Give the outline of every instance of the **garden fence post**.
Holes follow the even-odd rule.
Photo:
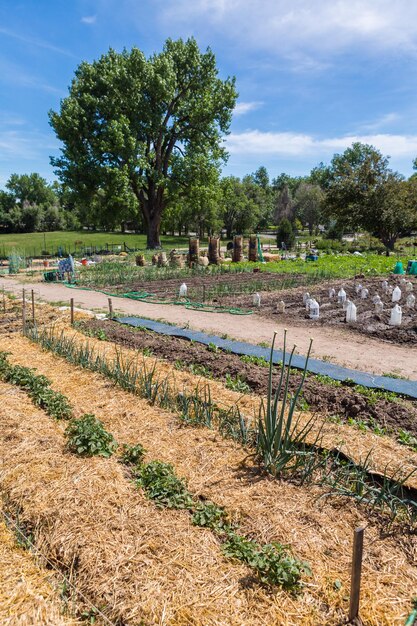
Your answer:
[[[362,566],[364,529],[363,526],[355,529],[354,533],[353,544],[352,564],[351,583],[349,614],[349,622],[358,624],[359,610],[360,590]]]
[[[26,296],[25,289],[23,289],[22,294],[22,316],[23,332],[25,335],[26,327]]]
[[[35,294],[33,288],[31,291],[32,313],[32,317],[33,323],[35,326]]]

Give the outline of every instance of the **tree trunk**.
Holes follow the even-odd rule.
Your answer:
[[[160,232],[161,214],[151,216],[147,224],[147,249],[157,249],[161,248],[160,237]]]

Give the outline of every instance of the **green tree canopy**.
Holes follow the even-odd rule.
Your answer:
[[[393,249],[396,239],[407,232],[415,218],[415,209],[408,200],[409,195],[400,175],[389,169],[389,159],[371,145],[358,143],[354,144],[342,154],[336,154],[333,158],[324,181],[326,189],[326,205],[328,213],[336,219],[338,223],[346,228],[355,230],[364,229],[380,239],[388,251]]]
[[[22,175],[12,174],[5,185],[16,202],[22,207],[25,203],[40,206],[51,206],[57,203],[57,197],[52,186],[48,184],[46,180],[36,173]]]
[[[259,208],[247,192],[246,186],[239,178],[232,176],[222,178],[221,183],[222,196],[221,201],[221,218],[226,230],[228,239],[234,234],[241,234],[253,230],[257,225],[259,218]]]
[[[62,101],[60,112],[50,112],[50,122],[58,137],[63,143],[62,156],[51,160],[61,180],[81,194],[107,187],[111,178],[117,178],[117,186],[133,194],[137,210],[141,211],[147,230],[147,246],[152,248],[160,246],[159,231],[164,211],[170,201],[188,193],[193,180],[185,180],[182,173],[184,162],[202,155],[217,164],[227,157],[221,140],[228,131],[237,96],[234,78],[219,79],[214,55],[210,49],[202,53],[193,37],[186,41],[168,39],[161,53],[147,57],[137,48],[119,53],[111,49],[96,62],[80,64],[71,85],[69,96]]]
[[[302,224],[308,226],[310,234],[313,234],[314,228],[316,228],[320,222],[322,216],[322,212],[325,196],[323,191],[320,186],[306,183],[302,183],[298,188],[294,199],[295,203],[296,217],[300,220]]]

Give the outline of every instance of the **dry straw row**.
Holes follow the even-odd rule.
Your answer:
[[[15,336],[9,346],[13,353],[11,360],[32,365],[52,379],[54,388],[69,396],[77,414],[94,411],[119,441],[145,444],[151,458],[172,462],[178,474],[188,480],[190,489],[223,505],[240,517],[244,532],[264,542],[278,540],[291,545],[297,555],[311,563],[314,575],[301,598],[292,598],[280,591],[271,597],[259,588],[250,587],[242,599],[240,581],[219,570],[212,579],[221,597],[229,597],[229,584],[245,613],[223,613],[222,605],[214,605],[202,620],[192,611],[193,621],[168,621],[163,623],[248,624],[264,623],[295,624],[337,624],[346,615],[352,530],[355,526],[368,524],[367,516],[351,503],[319,499],[322,493],[318,488],[303,488],[267,479],[258,474],[256,467],[239,446],[220,439],[215,432],[205,429],[184,429],[172,415],[116,388],[103,377],[67,364],[64,360],[44,352],[21,337]],[[416,547],[409,538],[382,537],[380,525],[369,523],[364,567],[362,617],[368,625],[401,624],[417,581],[416,568],[412,565]],[[218,557],[219,549],[210,539],[211,558]],[[188,564],[186,568],[198,580],[201,572]],[[164,511],[161,521],[182,516]],[[184,556],[192,553],[192,544],[183,545]],[[166,611],[171,615],[173,599],[165,602]],[[166,532],[171,541],[177,535],[172,527]],[[148,526],[140,525],[140,533],[148,533]],[[340,592],[335,585],[338,580],[343,584]],[[113,539],[123,531],[119,525]],[[166,565],[168,555],[164,555],[160,561]],[[133,491],[126,500],[139,496]],[[65,366],[66,376],[61,376]],[[193,606],[200,606],[200,600]]]

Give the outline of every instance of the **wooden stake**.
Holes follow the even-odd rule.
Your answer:
[[[23,329],[23,333],[25,333],[26,329],[26,298],[25,289],[23,289],[22,296],[22,319]]]
[[[110,298],[108,298],[109,314],[109,318],[111,319],[113,318],[113,314],[112,299]]]
[[[34,290],[31,290],[32,311],[32,317],[33,323],[35,326],[35,297]]]
[[[349,609],[349,622],[358,623],[359,611],[360,589],[362,566],[363,546],[364,530],[363,526],[355,529],[354,533],[353,544],[352,566],[351,581],[350,606]]]
[[[70,322],[72,326],[74,323],[74,298],[71,298],[70,301]]]
[[[6,307],[5,290],[3,286],[3,288],[3,312],[6,313]]]

